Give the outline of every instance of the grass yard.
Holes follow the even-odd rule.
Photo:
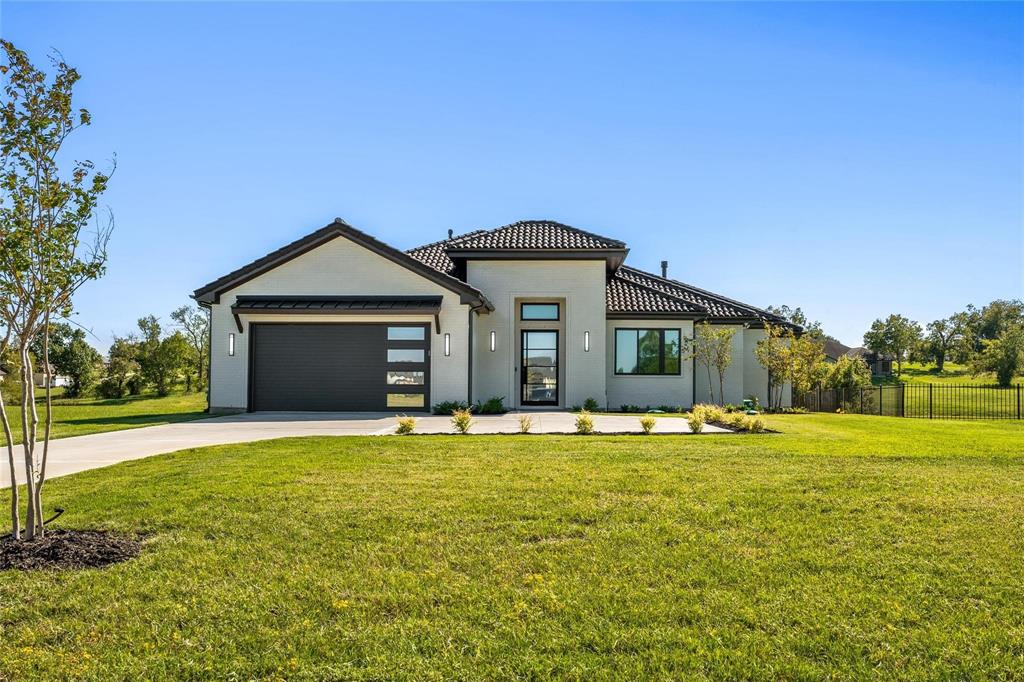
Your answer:
[[[47,487],[47,506],[65,506],[64,526],[145,533],[147,545],[139,559],[104,569],[73,572],[0,573],[0,679],[195,679],[692,678],[1013,678],[1024,672],[1024,423],[930,422],[847,415],[793,415],[768,418],[784,434],[662,437],[484,436],[301,438],[179,452],[53,480]]]
[[[206,394],[201,393],[174,394],[162,398],[154,395],[133,396],[117,399],[87,398],[55,398],[53,434],[58,438],[178,422],[206,417]],[[21,442],[21,408],[8,405],[7,410],[17,442]],[[45,417],[45,399],[40,397],[36,402],[40,418],[40,435]],[[0,440],[3,435],[0,429]]]
[[[994,373],[985,373],[973,377],[968,366],[945,362],[943,373],[938,372],[936,366],[917,363],[904,363],[902,375],[897,377],[894,369],[894,375],[887,377],[874,377],[875,384],[891,384],[901,382],[912,384],[939,384],[995,386],[997,382]],[[1013,385],[1024,385],[1024,376],[1018,376],[1013,379]]]

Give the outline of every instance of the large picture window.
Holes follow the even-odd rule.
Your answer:
[[[627,375],[680,375],[680,360],[681,350],[679,329],[621,329],[616,329],[615,373]]]

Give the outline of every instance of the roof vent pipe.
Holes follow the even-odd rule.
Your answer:
[[[661,263],[661,277],[667,279],[668,265],[668,260],[662,260]]]
[[[453,229],[448,228],[448,240],[451,240],[453,237]]]

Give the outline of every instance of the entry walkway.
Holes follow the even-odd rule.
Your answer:
[[[394,433],[397,424],[395,413],[251,413],[51,440],[48,467],[48,479],[117,463],[190,448],[299,436],[387,435]],[[534,433],[574,433],[576,416],[570,412],[528,412],[532,419]],[[519,431],[519,413],[475,416],[471,434],[515,433]],[[595,415],[594,422],[597,433],[640,433],[639,416]],[[450,417],[425,415],[418,418],[416,433],[453,433]],[[678,417],[659,418],[654,430],[658,433],[689,433],[686,420]],[[0,471],[0,485],[9,485],[10,477],[5,454]],[[720,428],[705,425],[706,432],[723,432]],[[19,466],[17,475],[20,482],[24,481],[23,466]],[[16,460],[20,465],[23,461],[19,446],[16,450]]]

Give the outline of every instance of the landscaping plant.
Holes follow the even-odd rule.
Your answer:
[[[702,411],[692,410],[687,417],[687,422],[691,431],[696,434],[701,433],[705,422]]]
[[[524,414],[519,416],[519,433],[524,434],[530,433],[533,426],[533,420],[531,415]]]
[[[649,435],[652,431],[655,425],[657,420],[654,416],[650,415],[644,415],[640,417],[639,421],[644,434]]]
[[[417,421],[414,417],[403,415],[397,416],[397,423],[396,434],[401,435],[413,434]]]
[[[577,434],[586,435],[592,434],[594,430],[593,418],[590,412],[586,410],[581,410],[577,416],[575,421],[576,431]]]
[[[452,413],[451,422],[456,432],[463,435],[468,434],[469,430],[473,423],[472,416],[472,412],[468,409],[462,409],[460,410],[456,410]]]
[[[719,389],[718,400],[724,402],[724,376],[732,361],[732,342],[736,329],[726,326],[712,325],[707,322],[703,322],[695,328],[694,336],[691,342],[691,356],[706,367],[709,386],[709,391],[712,402],[716,401],[712,379],[712,368],[717,372]]]
[[[90,161],[79,161],[63,168],[62,146],[74,131],[91,123],[89,111],[72,106],[72,91],[80,75],[56,53],[51,60],[57,72],[51,81],[29,61],[28,56],[7,40],[0,40],[5,60],[0,67],[5,82],[0,103],[0,291],[0,322],[4,335],[0,340],[0,357],[13,350],[20,360],[21,423],[27,499],[24,540],[44,535],[44,521],[42,499],[53,416],[50,346],[51,324],[72,313],[72,297],[83,284],[104,275],[108,242],[114,220],[97,221],[94,234],[87,233],[100,197],[106,189],[110,173],[97,172]],[[12,538],[22,539],[13,445],[14,437],[3,399],[0,393],[0,418],[7,441],[12,495],[11,514]],[[46,416],[41,435],[35,399],[34,364],[39,363],[45,378]],[[41,358],[30,352],[34,341],[40,345]]]
[[[583,409],[589,412],[594,412],[599,411],[600,407],[597,401],[593,397],[589,397],[585,399],[583,405]]]

